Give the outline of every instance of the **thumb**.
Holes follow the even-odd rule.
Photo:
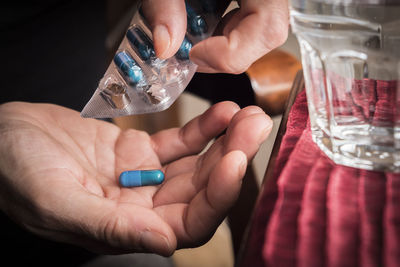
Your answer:
[[[174,233],[168,224],[157,214],[152,210],[129,202],[121,203],[90,196],[85,196],[83,201],[76,202],[77,205],[79,202],[81,207],[75,206],[74,211],[82,212],[86,211],[84,216],[76,214],[77,221],[75,225],[81,229],[82,225],[89,227],[82,233],[89,233],[88,239],[96,239],[105,246],[95,247],[95,250],[99,248],[111,253],[132,252],[151,252],[166,256],[171,255],[176,247],[176,238]]]
[[[171,57],[177,52],[184,38],[186,30],[186,13],[184,0],[144,0],[141,7],[146,21],[148,22],[153,35],[154,46],[157,57],[164,59]]]
[[[74,244],[96,252],[116,254],[131,252],[151,252],[163,255],[171,255],[176,247],[176,236],[168,224],[155,212],[150,208],[137,205],[131,200],[121,201],[90,193],[78,183],[70,182],[74,179],[67,179],[59,180],[59,176],[52,179],[50,186],[46,188],[36,182],[35,188],[39,187],[40,194],[32,200],[36,216],[32,216],[27,228],[40,236],[54,240]],[[61,170],[56,174],[64,175]],[[67,173],[64,178],[68,177]]]

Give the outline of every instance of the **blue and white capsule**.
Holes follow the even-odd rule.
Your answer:
[[[192,48],[193,45],[191,41],[185,36],[185,37],[180,47],[175,55],[177,59],[182,60],[189,60],[189,53]]]
[[[144,75],[142,70],[135,61],[129,53],[125,51],[122,51],[117,53],[114,57],[114,62],[118,69],[121,75],[122,75],[126,82],[132,86],[134,86],[144,79]]]
[[[205,34],[208,30],[208,26],[204,17],[196,13],[196,12],[190,5],[186,3],[187,21],[188,32],[191,34],[195,36],[199,36]]]
[[[121,173],[119,179],[119,184],[123,187],[137,187],[153,185],[157,185],[161,184],[164,180],[164,173],[160,170],[134,170],[132,171],[126,171]]]
[[[152,43],[150,39],[140,28],[134,27],[132,28],[131,28],[127,31],[126,36],[131,46],[142,60],[145,61],[156,58],[156,56],[154,48]]]

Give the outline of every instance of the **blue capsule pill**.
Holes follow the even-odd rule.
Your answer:
[[[143,61],[147,61],[152,58],[156,57],[153,45],[150,39],[141,29],[135,27],[128,30],[126,36],[132,47]]]
[[[188,60],[189,58],[189,53],[193,45],[192,44],[190,40],[186,37],[185,37],[180,47],[175,55],[176,57],[177,58],[181,60]]]
[[[136,85],[140,80],[144,79],[144,75],[142,70],[137,64],[130,54],[126,51],[122,51],[117,53],[114,57],[114,62],[118,69],[121,74],[128,84],[132,85]]]
[[[119,178],[119,182],[122,187],[137,187],[151,185],[156,185],[161,184],[164,180],[164,175],[162,171],[158,170],[135,170],[131,171],[126,171],[121,173]]]
[[[188,32],[191,34],[196,36],[201,35],[207,32],[208,28],[208,26],[205,20],[202,16],[197,14],[191,6],[186,3],[187,20],[188,28]]]

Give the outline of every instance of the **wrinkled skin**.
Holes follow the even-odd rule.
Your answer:
[[[284,43],[288,36],[289,22],[289,16],[288,1],[282,0],[241,0],[239,8],[232,9],[229,13],[225,15],[217,28],[215,35],[196,44],[190,52],[190,60],[198,65],[198,72],[215,73],[221,72],[238,74],[246,71],[251,64],[264,55]],[[142,0],[142,10],[152,30],[155,52],[159,58],[168,58],[173,56],[179,48],[186,32],[187,18],[184,0]],[[229,0],[214,0],[229,2]]]
[[[164,130],[151,136],[144,132],[133,130],[122,131],[111,123],[90,119],[82,119],[77,112],[55,105],[14,102],[0,105],[0,208],[16,222],[35,234],[50,239],[82,246],[93,251],[103,253],[152,252],[164,255],[171,255],[176,248],[198,246],[210,238],[238,196],[247,163],[255,154],[269,133],[272,123],[268,116],[257,107],[250,107],[240,110],[235,103],[223,102],[215,105],[203,114],[191,121],[182,128]],[[121,188],[118,184],[118,176],[122,171],[140,169],[160,169],[165,172],[165,181],[162,185],[137,188]],[[226,134],[218,138],[206,152],[200,153],[211,140],[226,130]]]

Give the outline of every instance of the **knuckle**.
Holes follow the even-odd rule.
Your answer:
[[[219,69],[226,73],[235,74],[240,74],[246,71],[248,67],[246,63],[238,61],[235,57],[231,56],[227,56],[229,57],[225,57],[223,61],[220,61]]]
[[[289,23],[288,18],[284,18],[284,15],[278,12],[274,15],[270,16],[268,20],[264,20],[266,21],[264,39],[265,46],[270,50],[274,49],[275,48],[284,44],[288,36]]]
[[[285,43],[286,40],[288,36],[288,28],[286,27],[278,27],[278,29],[275,29],[275,39],[274,37],[275,42],[273,42],[275,46],[276,47],[280,46]]]

